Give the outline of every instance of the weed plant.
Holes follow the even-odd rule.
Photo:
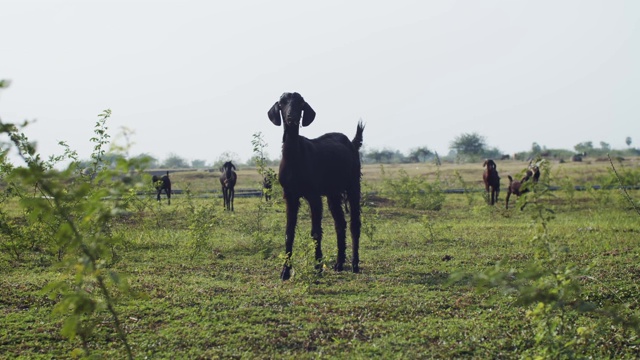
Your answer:
[[[116,201],[115,206],[102,200],[111,196],[119,197],[127,191],[123,181],[114,182],[113,178],[123,174],[117,171],[108,171],[102,163],[109,137],[105,123],[112,113],[108,110],[100,115],[94,130],[96,136],[90,139],[94,144],[91,165],[88,172],[81,172],[76,154],[63,144],[66,153],[58,157],[52,157],[47,161],[42,160],[35,147],[16,124],[3,124],[0,130],[7,135],[25,163],[25,167],[3,167],[9,185],[8,190],[16,193],[25,215],[22,219],[30,231],[41,229],[40,233],[31,233],[32,238],[49,238],[53,240],[47,245],[50,253],[56,253],[57,266],[64,275],[59,279],[49,282],[43,289],[56,304],[53,308],[53,314],[65,316],[61,333],[72,340],[79,338],[81,347],[72,351],[73,356],[89,356],[91,352],[91,339],[101,313],[106,312],[111,316],[112,326],[129,359],[133,357],[127,337],[115,305],[119,296],[129,294],[128,282],[110,267],[118,258],[115,252],[119,239],[113,236],[112,225],[114,215],[125,209]],[[3,236],[3,245],[24,241],[27,237],[9,230]],[[71,163],[62,172],[54,168],[64,159]],[[122,162],[119,167],[126,172],[137,164]],[[30,188],[35,190],[30,193],[24,190]]]
[[[397,172],[397,178],[391,174],[386,173],[383,166],[381,166],[381,171],[383,179],[382,191],[384,195],[397,202],[399,206],[421,210],[432,210],[437,211],[441,209],[445,200],[440,181],[439,172],[436,173],[436,179],[432,182],[428,182],[423,178],[419,176],[410,176],[405,170],[401,169]]]

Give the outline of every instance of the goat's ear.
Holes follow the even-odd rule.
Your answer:
[[[308,103],[305,102],[303,109],[304,113],[303,114],[302,122],[302,126],[307,126],[312,123],[316,115],[315,111],[310,107]]]
[[[237,169],[234,164],[231,164],[231,165],[234,170],[238,170]]]
[[[268,114],[268,116],[272,123],[277,126],[280,126],[282,121],[280,111],[281,109],[278,101],[269,109]]]

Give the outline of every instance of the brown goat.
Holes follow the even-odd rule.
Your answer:
[[[483,165],[486,169],[483,174],[483,179],[485,186],[485,190],[489,194],[488,198],[490,205],[494,205],[497,201],[500,187],[500,178],[498,174],[497,167],[496,163],[491,159],[486,159]]]
[[[538,181],[540,176],[540,172],[539,167],[534,165],[530,165],[529,169],[527,169],[524,177],[519,181],[514,181],[512,177],[508,175],[509,180],[509,184],[507,192],[506,201],[506,209],[508,209],[509,199],[512,193],[518,197],[523,194],[529,191],[528,186],[526,186],[523,190],[522,187],[530,178],[535,185]],[[521,210],[525,207],[525,203],[521,208]]]
[[[364,125],[358,122],[355,138],[351,141],[342,133],[328,133],[315,139],[310,139],[299,135],[300,124],[307,127],[315,118],[315,112],[299,93],[284,93],[280,98],[268,111],[268,117],[275,126],[283,125],[284,129],[282,152],[278,178],[283,190],[286,207],[286,233],[285,244],[286,258],[281,275],[282,281],[291,277],[291,258],[300,202],[300,198],[305,198],[309,205],[312,225],[311,234],[316,243],[315,247],[316,271],[322,271],[321,261],[323,257],[321,246],[323,232],[321,227],[323,207],[322,196],[326,196],[331,214],[334,220],[338,246],[337,260],[334,266],[334,271],[342,271],[346,258],[346,225],[345,216],[342,206],[343,196],[346,192],[350,208],[350,228],[352,240],[352,272],[359,273],[359,241],[361,230],[360,208],[361,174],[361,164],[359,150],[362,145]]]

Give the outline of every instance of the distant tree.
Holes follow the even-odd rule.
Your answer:
[[[437,152],[438,151],[434,152],[434,161],[437,166],[440,166],[441,165],[441,161],[439,156]]]
[[[601,150],[607,152],[611,150],[610,144],[607,143],[603,141],[601,141],[600,144]]]
[[[400,151],[386,148],[381,150],[375,149],[370,150],[363,153],[363,158],[365,163],[400,163],[405,162],[405,157]]]
[[[206,167],[206,162],[207,161],[203,160],[195,159],[197,160],[192,160],[191,165],[192,168],[197,168],[201,169]]]
[[[628,146],[630,147],[632,142],[632,138],[628,136],[629,137],[626,137],[625,141],[627,145]]]
[[[586,141],[588,142],[582,142],[574,146],[575,151],[579,153],[587,153],[591,152],[594,148],[593,147],[593,143],[590,141]]]
[[[426,147],[420,147],[410,150],[410,152],[408,157],[408,161],[416,163],[425,162],[434,154]]]
[[[171,153],[167,159],[166,158],[162,164],[162,167],[167,168],[173,169],[182,168],[189,168],[189,165],[185,159],[177,155],[178,154]]]
[[[149,154],[143,153],[133,157],[132,159],[143,160],[146,162],[146,166],[151,169],[157,168],[159,167],[159,163],[158,159],[151,155]]]
[[[542,152],[542,148],[541,147],[537,142],[533,142],[531,148],[532,155],[533,154],[538,154]]]
[[[483,153],[483,156],[487,158],[500,159],[502,155],[502,153],[498,148],[494,147],[486,149]]]
[[[386,163],[391,163],[393,159],[396,152],[390,149],[386,149],[386,148],[381,151],[381,162]]]
[[[485,138],[474,132],[470,134],[468,133],[464,133],[458,136],[452,141],[449,148],[455,150],[458,154],[469,155],[482,155],[485,151],[486,145]]]
[[[381,163],[382,161],[383,155],[382,151],[375,149],[371,149],[371,150],[364,152],[363,157],[367,162],[374,163]]]
[[[219,155],[216,161],[213,166],[215,168],[220,168],[225,162],[229,161],[233,162],[236,166],[240,164],[241,162],[239,155],[237,153],[229,151],[225,151]]]

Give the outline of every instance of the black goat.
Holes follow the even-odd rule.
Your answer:
[[[166,175],[161,176],[153,175],[152,178],[152,182],[157,192],[157,201],[159,202],[161,197],[161,193],[164,189],[168,199],[168,203],[170,206],[171,196],[171,182],[169,176],[169,172],[167,171]]]
[[[498,198],[500,186],[500,178],[498,174],[497,167],[496,163],[491,159],[486,159],[483,165],[486,169],[483,174],[483,179],[485,186],[486,192],[489,193],[489,201],[490,205],[494,205]]]
[[[540,171],[538,166],[534,165],[530,165],[526,172],[525,176],[519,181],[514,181],[512,177],[508,175],[509,180],[509,184],[507,192],[505,208],[508,209],[509,199],[512,193],[518,197],[523,194],[529,192],[529,184],[524,184],[531,179],[534,185],[538,182],[540,175]],[[522,205],[521,210],[526,206],[526,203]]]
[[[265,201],[269,201],[271,199],[272,193],[273,182],[276,178],[276,176],[272,169],[268,169],[266,173],[264,175],[262,184],[263,188],[263,191],[262,191]]]
[[[235,185],[237,180],[237,176],[234,170],[236,168],[231,161],[227,161],[220,169],[222,173],[219,179],[222,187],[223,197],[223,207],[227,210],[234,211],[234,207],[233,204],[235,191],[234,190]]]
[[[278,179],[283,189],[286,206],[286,236],[285,245],[287,258],[281,273],[281,280],[290,279],[291,264],[290,259],[292,252],[300,202],[300,198],[305,198],[310,208],[312,224],[311,234],[316,243],[315,252],[316,270],[321,271],[322,267],[320,263],[323,257],[321,246],[323,209],[322,196],[326,196],[330,211],[334,219],[337,236],[338,249],[337,260],[333,270],[342,271],[346,260],[346,226],[345,215],[342,208],[343,194],[346,193],[350,207],[350,229],[352,240],[352,269],[354,273],[359,273],[359,240],[361,231],[360,208],[360,192],[361,166],[359,150],[362,145],[364,125],[359,121],[354,139],[350,141],[343,133],[328,133],[315,139],[309,139],[299,135],[300,120],[303,126],[308,126],[314,120],[316,113],[299,93],[284,93],[268,112],[268,117],[274,125],[279,126],[283,123],[284,130],[281,160]]]

